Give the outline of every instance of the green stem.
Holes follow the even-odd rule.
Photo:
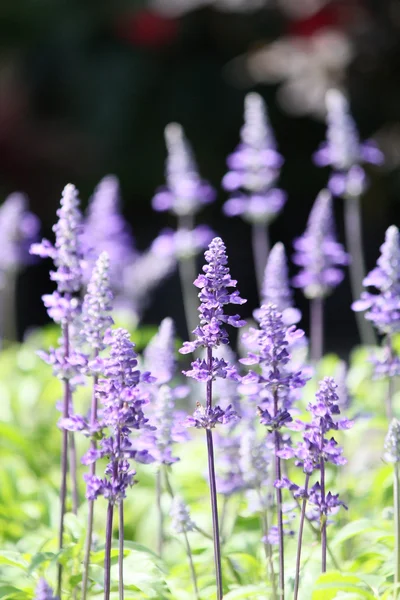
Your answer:
[[[394,463],[394,483],[393,487],[394,503],[394,514],[395,536],[395,569],[394,586],[395,584],[394,593],[394,599],[396,600],[398,597],[400,578],[400,517],[399,510],[400,512],[399,481],[399,463]]]

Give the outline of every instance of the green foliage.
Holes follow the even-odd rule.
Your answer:
[[[54,404],[61,392],[60,383],[53,379],[50,368],[36,356],[35,349],[55,344],[57,333],[52,327],[32,335],[23,346],[10,347],[0,354],[1,383],[0,430],[0,599],[31,600],[37,580],[44,575],[54,586],[58,560],[64,565],[65,596],[69,598],[81,582],[87,506],[84,501],[83,466],[79,467],[81,507],[77,516],[67,512],[65,523],[65,547],[59,554],[57,541],[60,433],[56,426],[59,414]],[[390,600],[393,596],[393,549],[392,468],[381,459],[386,426],[383,402],[385,382],[370,380],[370,369],[364,348],[353,353],[349,382],[353,398],[349,416],[357,416],[354,429],[341,435],[349,463],[340,473],[331,469],[327,474],[328,486],[340,493],[350,510],[338,512],[328,530],[329,548],[336,562],[328,555],[328,568],[335,569],[321,576],[319,534],[305,526],[300,599],[304,600],[357,599],[373,599]],[[156,554],[157,516],[155,497],[155,468],[149,465],[138,467],[138,483],[127,497],[125,515],[126,527],[124,560],[126,599],[192,600],[194,596],[184,538],[171,534],[168,516],[163,560]],[[261,538],[260,515],[249,510],[247,499],[239,496],[229,499],[224,510],[223,570],[226,600],[269,599],[272,595]],[[206,478],[206,448],[202,433],[195,432],[194,439],[180,450],[181,461],[170,469],[171,484],[188,502],[193,520],[207,533],[212,533]],[[188,535],[202,600],[215,600],[212,540],[195,530]],[[102,599],[106,501],[99,499],[95,505],[95,548],[92,554],[89,576],[91,599]],[[296,539],[287,538],[286,547],[287,597],[292,596]],[[329,354],[320,364],[318,377],[335,373],[338,357]],[[117,542],[115,538],[112,553],[112,592],[117,593]],[[83,389],[78,393],[77,402],[81,408],[87,405],[91,390]],[[315,379],[307,387],[303,404],[315,393]],[[168,512],[171,500],[166,491],[161,499],[164,512]],[[87,440],[78,437],[78,453],[83,453],[87,447]],[[139,343],[146,343],[150,332],[136,336]],[[274,548],[274,564],[277,569],[277,553]]]

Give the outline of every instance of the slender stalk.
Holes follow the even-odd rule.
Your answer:
[[[276,580],[274,568],[273,559],[272,547],[268,540],[269,526],[267,509],[264,505],[260,488],[258,487],[257,492],[259,498],[261,509],[261,516],[263,538],[264,537],[266,541],[263,543],[266,560],[267,562],[269,579],[272,585],[272,600],[276,600],[277,598]]]
[[[394,587],[394,600],[397,600],[399,591],[400,577],[400,497],[399,492],[400,488],[399,469],[399,464],[397,461],[394,465],[394,483],[393,487],[394,503],[394,513],[395,535],[395,564]]]
[[[270,244],[268,226],[263,224],[252,224],[252,237],[253,257],[255,268],[258,291],[260,300],[262,296],[262,291],[264,276],[264,272],[270,250]]]
[[[361,211],[360,196],[355,197],[346,198],[344,202],[344,217],[345,225],[346,245],[351,257],[349,268],[350,281],[353,300],[359,299],[363,290],[362,286],[362,282],[365,276],[365,268],[363,254]],[[366,320],[361,312],[356,312],[357,326],[362,344],[373,345],[377,344],[376,336],[372,324]]]
[[[158,515],[158,530],[157,551],[160,556],[162,556],[164,537],[164,516],[161,503],[162,488],[161,475],[161,467],[159,467],[157,471],[156,478],[156,499]]]
[[[8,342],[15,342],[17,339],[17,325],[16,302],[16,294],[17,272],[13,271],[5,275],[5,284],[1,292],[3,312],[1,327],[2,325],[1,338]]]
[[[299,528],[297,549],[296,564],[295,580],[294,587],[294,600],[298,599],[299,584],[300,580],[300,574],[301,556],[303,533],[304,525],[306,509],[307,501],[308,488],[310,476],[308,473],[305,480],[304,493],[301,510],[300,523]]]
[[[394,415],[393,412],[393,397],[395,389],[395,380],[393,376],[389,376],[388,380],[388,384],[386,400],[386,411],[389,424],[392,420]],[[386,340],[386,344],[389,355],[389,363],[393,360],[394,356],[391,335],[387,335]]]
[[[119,552],[118,556],[119,574],[119,600],[124,600],[124,575],[123,571],[124,549],[124,509],[123,500],[121,500],[119,504]]]
[[[221,512],[220,523],[220,532],[221,544],[225,543],[224,542],[224,531],[225,521],[227,514],[227,509],[229,498],[229,496],[224,495],[223,498],[222,508]]]
[[[194,256],[190,257],[184,258],[179,258],[178,263],[178,268],[182,292],[182,296],[185,316],[189,337],[191,337],[192,331],[198,326],[198,315],[196,307],[198,303],[197,293],[196,289],[193,285],[194,280],[197,278],[196,265],[196,261]],[[182,230],[192,231],[194,227],[194,220],[192,214],[178,217],[178,232]]]
[[[323,299],[319,297],[317,298],[313,298],[310,302],[310,330],[311,358],[315,363],[322,359],[323,351],[324,329],[323,312]]]
[[[282,492],[281,488],[276,487],[276,500],[277,508],[278,532],[279,541],[278,539],[279,553],[279,599],[284,600],[285,594],[284,562],[284,542],[283,519],[282,496]],[[277,454],[280,448],[280,435],[279,431],[274,431],[275,457],[275,480],[281,480],[281,460]],[[278,396],[276,391],[274,394],[274,416],[276,416],[278,412]]]
[[[196,600],[200,599],[197,581],[197,578],[194,566],[192,554],[186,530],[183,535],[184,535],[186,550],[189,562],[189,564],[194,591]]]
[[[62,435],[61,462],[60,504],[59,534],[58,543],[59,550],[61,551],[63,547],[64,521],[64,517],[66,510],[67,477],[68,465],[68,431],[63,428]],[[63,399],[63,418],[69,418],[69,407],[71,390],[70,389],[70,383],[68,379],[65,379],[63,384],[64,388]],[[69,327],[68,323],[64,323],[62,327],[62,336],[64,344],[64,356],[69,357]],[[59,562],[58,566],[57,587],[57,594],[61,600],[62,578],[62,566]]]
[[[206,429],[206,433],[208,456],[208,463],[210,487],[210,496],[212,513],[213,529],[214,553],[215,569],[216,573],[217,595],[217,600],[222,600],[223,596],[221,558],[218,516],[217,494],[215,473],[214,452],[212,434],[211,429]],[[207,395],[206,400],[207,404],[207,408],[211,409],[212,405],[212,380],[210,379],[207,383]],[[207,358],[209,373],[212,369],[212,349],[207,347]]]
[[[327,554],[327,527],[326,523],[327,519],[325,514],[321,514],[321,540],[322,562],[321,564],[322,568],[322,573],[326,572]],[[321,479],[320,483],[321,487],[321,505],[324,506],[325,502],[325,463],[322,457],[321,460],[320,467]]]
[[[104,568],[104,600],[110,600],[111,576],[111,550],[112,540],[113,518],[113,513],[114,505],[109,501],[107,510],[106,531],[105,551]]]
[[[71,484],[72,509],[73,514],[77,515],[78,513],[79,499],[77,477],[77,457],[75,441],[75,436],[74,432],[69,432],[69,461]]]
[[[82,600],[86,600],[88,584],[89,567],[93,528],[94,508],[94,501],[90,500],[88,503],[88,514],[86,534],[83,567],[82,592]],[[93,386],[91,402],[90,424],[93,429],[97,419],[97,401],[96,388],[98,381],[98,377],[94,375],[93,382]],[[90,473],[93,477],[96,473],[96,460],[90,466]],[[90,444],[91,449],[96,451],[97,445],[96,440],[92,437]],[[95,359],[98,354],[97,350],[94,355]]]
[[[334,567],[337,571],[341,571],[341,568],[329,544],[328,539],[327,541],[327,551]],[[307,523],[309,527],[315,536],[315,537],[318,541],[320,538],[320,532],[314,525],[310,519],[306,516],[305,515],[305,520]],[[301,510],[301,507],[299,502],[297,498],[295,500],[299,509]]]

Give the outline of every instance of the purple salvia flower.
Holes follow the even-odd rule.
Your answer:
[[[110,260],[110,277],[113,289],[121,289],[124,268],[131,264],[137,257],[137,252],[135,251],[133,238],[130,227],[121,213],[120,203],[120,192],[118,179],[114,176],[108,175],[102,179],[95,190],[88,207],[82,234],[82,240],[87,266],[84,273],[86,281],[90,278],[97,257],[104,251],[108,253]]]
[[[103,359],[102,371],[107,379],[101,379],[96,387],[98,400],[103,404],[102,417],[102,425],[109,429],[109,436],[101,440],[98,450],[87,453],[82,460],[83,464],[89,464],[98,459],[108,455],[110,461],[106,469],[106,477],[101,480],[90,475],[85,476],[87,484],[87,496],[89,500],[94,499],[101,494],[113,504],[117,503],[125,498],[127,488],[134,483],[134,470],[130,468],[129,460],[133,458],[142,462],[152,462],[153,458],[145,451],[138,451],[133,445],[130,436],[133,430],[141,429],[148,426],[148,421],[143,414],[143,407],[148,401],[148,397],[143,392],[138,385],[140,381],[151,382],[152,378],[149,373],[141,374],[137,367],[137,356],[134,350],[134,344],[130,341],[128,332],[123,329],[116,329],[107,334],[104,341],[110,348],[110,356]]]
[[[48,584],[44,578],[41,578],[38,582],[36,586],[34,600],[58,600],[58,596],[54,596],[53,591],[49,584]]]
[[[182,126],[176,123],[170,123],[165,130],[165,138],[168,154],[166,165],[166,187],[159,190],[153,199],[152,205],[155,210],[160,211],[169,210],[177,216],[182,217],[196,214],[202,207],[215,199],[215,193],[212,187],[205,181],[200,178],[190,146],[185,137]]]
[[[180,496],[175,496],[172,502],[170,512],[170,516],[172,521],[171,526],[174,532],[179,534],[182,533],[186,533],[195,529],[195,523],[192,521],[188,507]]]
[[[273,246],[269,255],[264,274],[264,280],[262,290],[262,304],[272,304],[276,305],[278,310],[282,313],[282,317],[285,324],[290,325],[298,323],[301,318],[301,313],[298,309],[294,307],[293,297],[293,293],[289,283],[288,265],[284,246],[280,241]],[[257,319],[257,312],[255,311],[255,316]]]
[[[377,262],[377,266],[367,275],[363,282],[364,287],[374,287],[378,290],[379,294],[374,294],[367,292],[363,292],[360,299],[352,304],[352,308],[356,311],[367,311],[365,317],[373,323],[380,333],[391,335],[400,331],[400,244],[399,231],[396,226],[392,225],[386,230],[385,241],[380,248],[381,254]]]
[[[348,264],[349,258],[342,245],[336,241],[332,202],[332,196],[328,190],[322,190],[316,199],[309,217],[305,233],[294,241],[295,254],[292,261],[301,267],[299,274],[293,278],[293,286],[302,288],[306,297],[312,299],[325,297],[341,282],[344,276],[343,271],[339,268]]]
[[[207,264],[203,268],[204,274],[198,276],[194,283],[201,290],[199,296],[201,303],[199,308],[200,316],[200,325],[193,332],[197,339],[192,342],[185,342],[180,352],[184,354],[194,352],[197,348],[202,347],[209,349],[216,348],[221,344],[228,344],[228,336],[224,326],[228,324],[235,327],[242,327],[245,323],[239,315],[229,316],[224,313],[224,306],[230,304],[242,304],[247,301],[240,298],[238,290],[231,292],[227,288],[236,287],[237,282],[230,277],[224,242],[218,237],[213,239],[205,253]]]
[[[152,401],[152,413],[149,417],[149,422],[153,429],[145,429],[142,436],[138,441],[138,447],[148,451],[158,465],[165,464],[170,465],[180,459],[172,455],[173,445],[177,443],[181,443],[188,440],[188,435],[184,423],[184,414],[175,409],[175,400],[173,392],[168,385],[162,385],[157,391]]]
[[[334,195],[342,195],[350,198],[360,196],[367,184],[365,172],[359,164],[364,163],[379,164],[383,163],[383,156],[381,152],[373,141],[360,142],[358,132],[354,121],[350,113],[347,98],[338,90],[332,89],[327,92],[326,98],[327,116],[327,141],[322,144],[314,156],[315,163],[320,166],[331,165],[334,172],[328,184],[331,191]]]
[[[196,327],[192,333],[197,337],[193,342],[185,342],[180,352],[184,354],[192,352],[201,347],[206,349],[206,359],[199,359],[192,363],[192,370],[184,373],[197,380],[206,382],[206,406],[205,409],[199,402],[193,416],[187,418],[187,425],[205,429],[207,443],[209,480],[213,523],[214,554],[216,575],[217,597],[222,599],[222,578],[217,499],[212,429],[219,423],[227,423],[238,417],[230,404],[224,411],[218,406],[213,407],[212,388],[213,380],[217,377],[228,377],[237,378],[236,369],[228,364],[223,358],[213,358],[213,351],[221,345],[228,343],[228,336],[225,327],[225,323],[238,328],[246,323],[237,315],[231,316],[226,314],[224,309],[227,304],[241,304],[245,302],[236,290],[232,292],[229,288],[235,288],[237,282],[231,278],[228,266],[225,246],[221,238],[214,238],[205,254],[206,264],[203,268],[203,273],[193,283],[200,289],[199,298],[201,303],[199,308],[200,318],[200,326]]]
[[[52,271],[50,275],[52,280],[57,283],[57,291],[61,294],[73,294],[80,291],[82,284],[82,251],[80,242],[80,238],[82,223],[82,219],[79,207],[79,201],[77,189],[72,184],[68,184],[64,189],[62,194],[61,205],[57,212],[59,220],[53,227],[56,239],[54,246],[45,239],[39,244],[32,244],[30,252],[43,257],[48,257],[52,258],[56,267],[56,271]]]
[[[282,316],[275,305],[270,304],[261,306],[258,312],[259,330],[250,330],[251,346],[257,345],[257,352],[249,352],[247,358],[242,358],[240,362],[247,365],[260,365],[261,373],[250,372],[241,379],[243,384],[258,384],[260,388],[264,388],[271,394],[279,393],[283,411],[282,416],[286,411],[285,399],[291,389],[303,387],[307,379],[300,371],[294,372],[290,369],[290,355],[287,347],[296,339],[302,338],[304,331],[297,329],[294,325],[289,327],[284,324]],[[268,411],[260,411],[267,417]]]
[[[229,156],[227,161],[229,169],[222,182],[223,187],[234,195],[224,204],[224,213],[229,216],[240,216],[247,221],[254,224],[267,224],[273,220],[286,202],[286,195],[282,190],[273,187],[278,177],[283,161],[282,157],[277,151],[272,129],[269,123],[266,106],[261,96],[255,93],[249,93],[245,99],[244,125],[241,130],[241,143],[233,154]]]
[[[40,226],[40,222],[37,216],[27,210],[28,202],[27,197],[21,193],[13,193],[6,198],[0,209],[0,228],[2,243],[2,250],[0,260],[0,274],[15,273],[22,266],[30,262],[29,249],[31,245],[37,238]]]
[[[82,307],[82,326],[81,335],[84,341],[96,354],[105,348],[104,339],[105,333],[113,325],[113,320],[110,314],[112,309],[112,302],[113,296],[110,287],[109,273],[110,265],[110,261],[107,252],[102,252],[97,261],[93,270],[92,275],[87,288]]]
[[[174,376],[176,369],[175,346],[175,329],[173,320],[167,316],[161,323],[158,332],[149,342],[144,352],[144,362],[145,368],[152,371],[152,374],[156,379],[158,385],[170,382]]]
[[[162,255],[170,256],[178,260],[186,260],[197,256],[199,252],[205,250],[215,235],[213,231],[208,226],[200,225],[191,230],[184,228],[180,228],[176,231],[169,229],[163,230],[153,243],[153,250]]]
[[[125,268],[123,274],[123,287],[124,297],[117,299],[116,305],[123,308],[126,304],[130,313],[134,311],[137,319],[139,319],[145,307],[149,300],[151,294],[157,286],[173,272],[176,267],[176,257],[172,254],[165,253],[160,243],[158,237],[149,248],[134,261]]]
[[[389,428],[387,435],[386,435],[384,447],[385,451],[383,456],[386,461],[395,464],[400,463],[400,421],[397,419],[392,419]]]

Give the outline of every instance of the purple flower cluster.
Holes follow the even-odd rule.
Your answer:
[[[141,374],[137,367],[137,357],[127,331],[123,329],[115,329],[106,335],[104,343],[110,347],[110,357],[96,361],[98,366],[105,378],[100,380],[96,388],[97,397],[102,405],[102,428],[108,428],[109,435],[101,439],[98,450],[91,448],[82,459],[82,464],[89,465],[101,458],[108,457],[109,461],[102,479],[95,475],[85,475],[87,486],[86,498],[93,500],[102,495],[112,504],[117,503],[125,498],[127,488],[134,484],[135,471],[131,468],[130,460],[134,459],[140,462],[152,462],[153,458],[146,450],[138,451],[133,445],[131,438],[132,432],[149,426],[142,407],[148,402],[148,396],[143,392],[138,384],[144,382],[151,383],[153,379],[148,372]]]
[[[302,423],[297,420],[296,429],[302,430],[303,440],[294,447],[286,446],[279,451],[279,456],[285,459],[296,458],[296,465],[302,468],[305,474],[309,476],[319,470],[321,474],[321,482],[316,482],[310,490],[293,485],[287,478],[281,482],[282,487],[289,487],[293,492],[295,497],[302,497],[306,495],[310,504],[316,506],[319,516],[326,515],[334,509],[344,505],[337,496],[325,491],[325,487],[323,482],[325,465],[328,463],[340,466],[344,465],[347,461],[342,455],[343,450],[337,443],[333,437],[326,437],[327,432],[348,429],[352,426],[352,422],[345,418],[337,419],[340,414],[337,386],[332,377],[326,377],[320,383],[314,402],[309,402],[308,409],[312,418],[311,423]]]
[[[203,267],[204,274],[199,275],[193,284],[200,288],[199,298],[201,302],[199,307],[200,317],[200,325],[193,332],[198,338],[192,342],[185,342],[180,352],[184,354],[194,352],[198,347],[215,348],[222,344],[228,344],[229,340],[224,325],[228,324],[235,327],[240,327],[246,324],[238,315],[230,316],[225,314],[224,306],[230,304],[242,304],[247,301],[240,297],[237,290],[230,292],[227,288],[236,287],[237,282],[231,278],[227,264],[226,250],[222,239],[217,237],[212,240],[205,254],[205,258],[208,264]],[[213,368],[207,367],[211,378]],[[219,361],[223,369],[224,360]],[[193,364],[200,365],[203,361],[199,361]],[[196,367],[194,367],[195,373],[191,376],[195,377]],[[205,380],[201,375],[200,380]],[[217,375],[222,376],[221,372]]]
[[[184,228],[180,228],[176,231],[169,229],[163,230],[153,243],[153,250],[160,255],[173,257],[178,260],[186,260],[195,256],[207,247],[214,236],[214,232],[208,226],[200,225],[191,230]]]
[[[152,203],[154,210],[161,211],[169,210],[179,217],[194,215],[200,210],[202,206],[211,202],[215,199],[215,193],[212,187],[205,181],[200,178],[191,149],[185,137],[183,129],[178,123],[170,123],[165,130],[165,137],[168,153],[166,164],[166,187],[159,190],[154,197]]]
[[[27,210],[28,201],[25,195],[20,193],[14,193],[8,196],[0,208],[0,228],[2,244],[2,248],[0,260],[0,284],[2,283],[1,278],[11,273],[18,271],[20,267],[29,262],[29,249],[31,245],[37,238],[40,226],[39,219],[32,213]]]
[[[229,216],[240,216],[246,221],[256,224],[267,224],[272,221],[285,204],[286,196],[284,192],[274,186],[278,178],[283,159],[276,149],[276,144],[268,118],[266,107],[262,97],[255,93],[249,93],[245,99],[245,111],[244,116],[245,122],[241,130],[241,143],[237,148],[234,153],[229,156],[227,162],[229,169],[222,182],[223,187],[234,195],[224,204],[224,213]]]
[[[328,190],[322,190],[316,199],[309,217],[305,233],[294,241],[295,253],[293,257],[293,262],[301,267],[300,273],[293,278],[293,286],[302,288],[307,298],[322,298],[329,294],[343,279],[344,275],[340,267],[349,264],[349,258],[343,247],[336,239],[331,195]]]
[[[113,296],[110,287],[110,262],[108,252],[102,252],[99,257],[96,263],[91,276],[84,299],[82,307],[82,326],[81,335],[84,341],[91,349],[96,354],[105,348],[104,337],[107,330],[114,324],[111,315]]]
[[[284,324],[282,316],[275,305],[269,304],[261,307],[258,312],[259,330],[251,329],[244,339],[245,343],[250,343],[252,348],[257,344],[258,352],[249,351],[247,358],[239,360],[245,365],[260,365],[260,372],[249,371],[247,375],[242,378],[242,383],[256,385],[268,393],[265,399],[266,404],[274,396],[279,397],[281,408],[276,414],[271,414],[271,409],[261,408],[262,423],[273,430],[277,429],[291,418],[287,411],[290,407],[290,394],[291,390],[303,387],[308,378],[299,371],[292,371],[290,363],[289,345],[304,335],[303,331],[298,329],[293,325],[289,327]]]
[[[333,194],[350,198],[360,196],[367,184],[366,175],[360,163],[382,164],[384,157],[373,141],[361,142],[353,119],[350,113],[347,99],[339,90],[333,89],[328,91],[326,96],[327,116],[327,141],[322,144],[314,156],[315,163],[320,166],[331,165],[334,171],[329,181],[329,188]]]
[[[400,421],[397,419],[392,419],[385,440],[384,449],[385,447],[384,458],[387,462],[395,464],[400,462]]]
[[[109,175],[102,179],[95,190],[88,207],[81,238],[85,256],[85,265],[84,276],[86,281],[90,278],[95,262],[102,252],[107,252],[110,259],[110,277],[113,289],[120,289],[123,278],[123,270],[137,258],[131,231],[120,210],[120,193],[118,180],[115,176]]]
[[[261,292],[263,305],[270,304],[274,304],[282,314],[283,322],[287,325],[297,324],[301,318],[301,313],[298,309],[294,307],[293,294],[292,290],[289,284],[288,265],[284,246],[280,241],[274,245],[269,254],[267,263],[265,269],[263,286]],[[253,315],[257,318],[258,310],[256,310]]]
[[[52,589],[43,577],[38,582],[36,587],[34,600],[58,600],[58,596],[54,596]]]
[[[399,231],[396,226],[392,225],[386,230],[385,241],[380,248],[381,254],[377,262],[377,266],[367,275],[363,282],[364,287],[374,287],[378,290],[379,294],[373,294],[369,292],[363,292],[360,299],[352,304],[353,311],[367,311],[365,317],[373,323],[381,334],[391,335],[400,331],[400,242]]]

